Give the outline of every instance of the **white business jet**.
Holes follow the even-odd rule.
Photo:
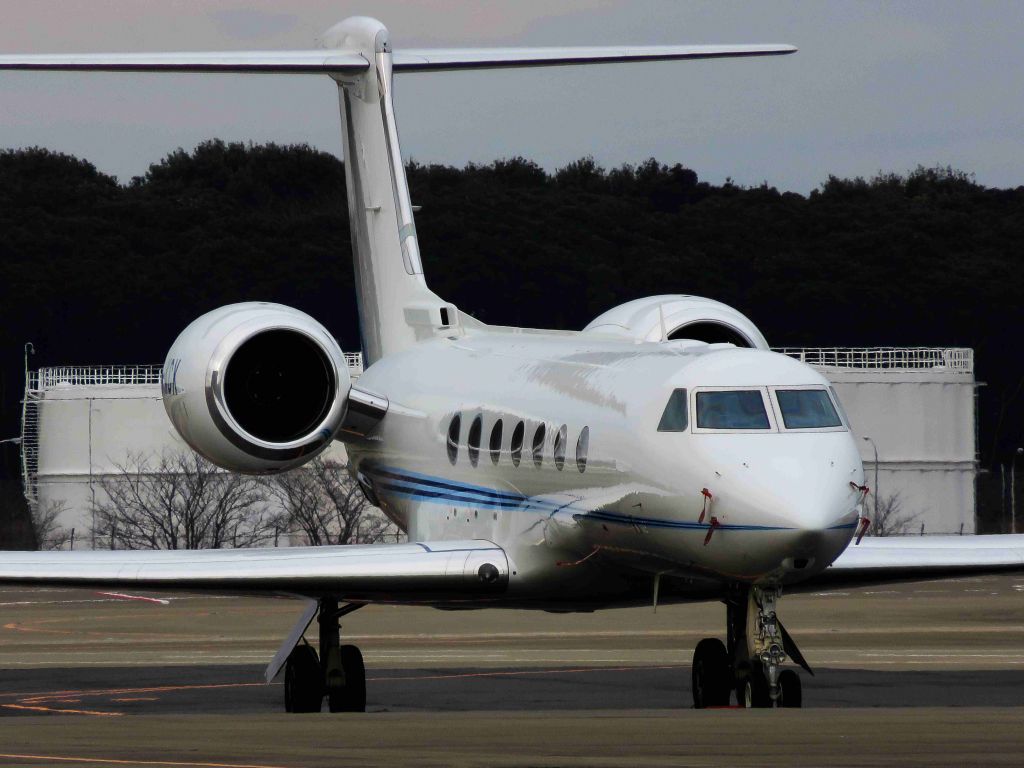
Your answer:
[[[302,312],[276,304],[246,303],[223,307],[194,320],[172,345],[163,372],[163,400],[174,427],[195,450],[226,469],[251,473],[277,473],[301,466],[337,439],[347,444],[353,474],[369,499],[410,535],[408,544],[214,551],[1,553],[0,582],[286,594],[309,598],[309,605],[267,670],[268,681],[285,668],[285,706],[290,711],[348,711],[365,709],[365,677],[360,650],[342,642],[339,618],[370,602],[415,603],[450,608],[502,607],[570,612],[671,601],[720,600],[727,606],[725,638],[700,641],[691,668],[696,708],[739,702],[750,707],[801,706],[800,678],[787,659],[811,670],[776,615],[781,592],[843,576],[848,581],[879,581],[1024,567],[1024,536],[869,540],[849,546],[860,530],[865,475],[843,410],[824,376],[794,359],[772,352],[754,324],[735,309],[708,299],[676,294],[640,299],[610,310],[579,332],[485,326],[429,290],[425,281],[392,105],[392,73],[788,54],[795,48],[775,45],[393,51],[386,27],[371,18],[349,18],[329,30],[315,51],[3,56],[0,69],[326,74],[339,85],[349,211],[363,349],[368,368],[353,386],[340,347],[322,325]],[[299,641],[318,614],[320,652]]]

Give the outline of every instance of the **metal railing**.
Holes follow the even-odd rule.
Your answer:
[[[350,374],[353,378],[358,376],[364,371],[363,362],[363,357],[361,352],[346,352],[344,355]]]
[[[33,390],[45,390],[59,386],[128,385],[160,384],[161,366],[156,364],[149,365],[133,365],[67,366],[41,368],[36,372],[29,372],[29,378],[35,378]]]
[[[29,371],[26,391],[41,391],[60,386],[129,385],[157,385],[161,383],[162,366],[158,364],[141,365],[67,366],[41,368],[37,371]],[[363,372],[363,361],[361,352],[345,352],[344,356],[351,376],[356,377]]]
[[[974,349],[966,348],[891,347],[857,348],[838,348],[773,348],[773,351],[793,357],[813,366],[828,369],[851,370],[935,370],[969,374],[974,372]]]

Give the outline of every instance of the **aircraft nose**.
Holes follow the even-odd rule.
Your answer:
[[[748,437],[728,446],[724,441],[714,449],[715,469],[708,474],[709,490],[716,496],[713,505],[721,524],[747,528],[757,532],[758,550],[763,558],[762,567],[769,570],[785,562],[804,560],[826,565],[848,544],[857,520],[861,495],[858,486],[863,482],[863,469],[852,438],[844,433],[785,434],[759,437],[756,441]]]
[[[776,540],[775,560],[785,571],[816,571],[832,562],[849,543],[857,522],[862,493],[858,490],[863,471],[854,448],[852,457],[845,450],[841,439],[821,442],[815,451],[780,452],[763,460],[763,481],[775,491],[765,495],[760,502],[762,514],[777,517],[785,530]],[[760,505],[755,497],[754,506]]]
[[[860,499],[859,485],[863,476],[863,469],[849,432],[836,433],[780,435],[770,438],[776,445],[763,447],[758,456],[752,456],[746,465],[761,491],[751,500],[767,516],[778,516],[787,527],[802,531],[828,530],[838,525],[849,524]]]
[[[831,530],[838,526],[848,526],[860,500],[860,476],[856,471],[857,467],[847,467],[837,466],[835,457],[819,456],[813,459],[809,457],[805,460],[803,469],[797,476],[780,481],[781,474],[776,473],[777,491],[769,497],[768,506],[775,506],[774,510],[793,530],[810,532]],[[768,460],[766,470],[770,473],[776,469],[778,461]]]

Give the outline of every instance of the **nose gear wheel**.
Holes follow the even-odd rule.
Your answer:
[[[780,705],[785,708],[802,708],[802,688],[800,676],[793,669],[787,669],[782,671],[779,677],[779,681],[781,696]]]
[[[772,701],[769,694],[769,687],[767,679],[763,671],[759,665],[755,665],[745,679],[742,686],[738,688],[737,692],[740,706],[747,708],[767,708],[772,706]]]
[[[718,638],[705,638],[698,643],[694,653],[691,675],[694,706],[697,709],[728,706],[732,685],[733,674],[726,647]]]

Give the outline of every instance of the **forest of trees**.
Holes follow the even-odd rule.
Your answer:
[[[702,183],[693,169],[650,161],[607,170],[584,158],[551,174],[521,157],[462,168],[411,163],[408,170],[427,279],[432,289],[485,322],[576,329],[616,304],[649,294],[690,293],[722,300],[748,314],[774,346],[957,345],[975,348],[981,400],[979,447],[984,467],[1004,462],[1024,439],[1024,356],[1020,339],[1024,285],[1024,189],[988,189],[954,168],[925,168],[867,179],[828,178],[808,197],[774,188]],[[22,388],[22,348],[27,340],[36,346],[31,365],[160,362],[176,334],[197,315],[224,303],[258,299],[287,303],[318,317],[350,351],[359,347],[342,165],[337,157],[302,146],[249,146],[210,141],[190,153],[178,150],[124,186],[80,159],[40,149],[0,152],[0,438],[17,434]],[[17,449],[1,445],[6,498],[17,481]]]

